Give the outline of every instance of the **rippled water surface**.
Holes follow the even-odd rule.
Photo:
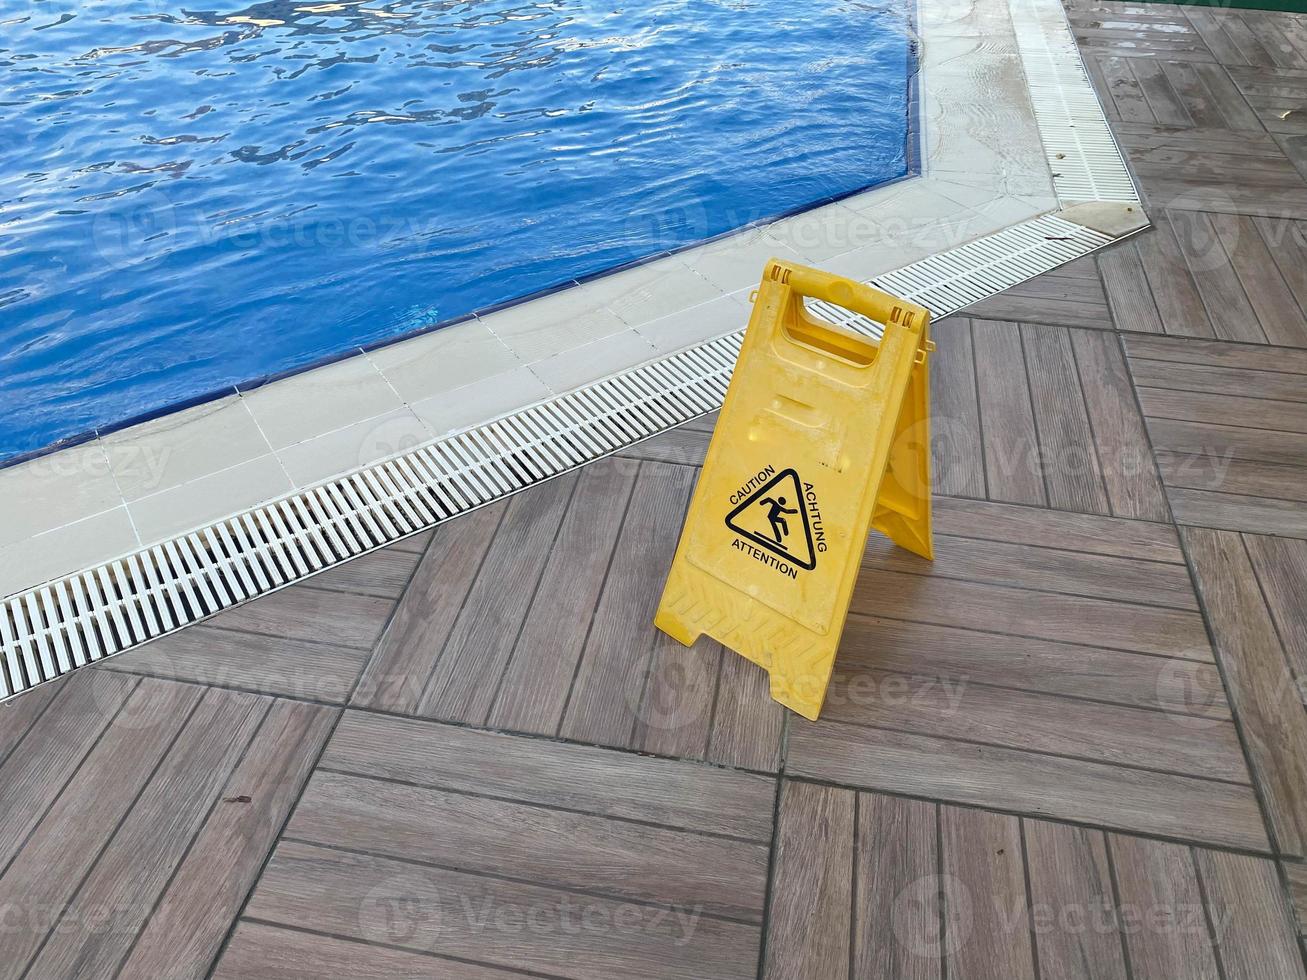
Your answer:
[[[901,8],[852,0],[732,0],[392,2],[269,2],[241,8],[201,9],[170,0],[18,0],[0,5],[0,460],[227,387],[248,383],[810,204],[900,176],[906,171],[908,43]]]

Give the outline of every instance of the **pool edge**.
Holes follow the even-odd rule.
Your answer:
[[[90,662],[130,648],[403,537],[613,452],[712,409],[710,394],[718,387],[724,392],[720,361],[737,330],[723,337],[657,357],[576,389],[431,440],[429,444],[359,468],[348,474],[200,524],[196,529],[111,559],[88,562],[86,570],[11,596],[0,619],[4,658],[0,663],[0,700]],[[1115,240],[1053,214],[1032,217],[950,250],[986,256],[963,275],[940,277],[932,256],[870,280],[883,288],[904,293],[943,315]],[[508,429],[531,432],[535,418],[567,399],[590,407],[592,424],[599,424],[616,391],[639,391],[656,400],[661,387],[648,379],[663,377],[676,364],[717,364],[695,383],[707,386],[685,402],[688,415],[660,403],[647,420],[652,429],[607,449],[593,440],[594,450],[549,473],[539,469],[546,456],[534,461],[538,476],[515,485],[502,459],[486,448],[500,446]],[[1047,85],[1083,85],[1072,126],[1097,125],[1116,149],[1060,7],[1054,8],[1060,24],[1049,25],[1054,5],[1047,0],[1013,0],[1013,17],[1034,18],[1048,51],[1023,54],[1022,63],[1029,80],[1032,57],[1045,59],[1056,76]],[[443,474],[408,458],[445,447],[462,447],[452,458],[480,459],[490,496],[463,493],[464,507],[435,509],[443,481],[468,479],[456,469]],[[1057,130],[1057,105],[1034,105],[1047,155],[1052,138],[1067,139],[1067,132]],[[1111,177],[1117,188],[1129,187],[1136,209],[1139,199],[1118,149]],[[312,516],[286,540],[302,551],[297,562],[272,527]],[[428,469],[428,484],[415,483],[409,500],[394,475],[407,469],[413,475]],[[272,566],[243,564],[268,561],[280,551],[281,582],[269,574]],[[1095,122],[1083,98],[1086,91],[1098,116]],[[509,452],[539,452],[538,446],[518,446]],[[1120,191],[1106,199],[1128,207]],[[425,512],[415,503],[424,494],[426,521],[414,519]],[[575,421],[576,407],[562,413]],[[568,456],[555,448],[556,462]],[[846,321],[855,330],[868,326]],[[249,554],[239,542],[248,538]]]

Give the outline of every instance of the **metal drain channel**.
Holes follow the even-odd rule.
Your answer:
[[[617,451],[721,406],[744,333],[740,330],[472,428],[176,538],[6,599],[0,606],[0,700],[159,637]],[[1056,0],[1015,0],[1023,12],[1017,31],[1038,31],[1044,49],[1022,53],[1033,82],[1061,95],[1045,95],[1039,122],[1050,155],[1067,153],[1057,190],[1075,200],[1139,200],[1114,141],[1109,154],[1087,118],[1111,138],[1072,41],[1069,53],[1057,38],[1070,36]],[[1053,215],[1047,214],[871,280],[875,286],[925,305],[938,318],[1111,243],[1113,239]],[[882,325],[820,301],[809,306],[816,315],[877,338]],[[1060,101],[1066,112],[1049,107]]]

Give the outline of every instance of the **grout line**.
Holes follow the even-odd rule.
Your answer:
[[[1112,494],[1107,482],[1107,470],[1103,463],[1102,451],[1099,445],[1099,437],[1094,425],[1094,419],[1085,392],[1084,377],[1072,335],[1068,332],[1065,336],[1067,349],[1070,354],[1072,371],[1074,372],[1076,384],[1076,394],[1083,409],[1097,470],[1098,484],[1103,492],[1103,499],[1106,503],[1110,516],[1116,516],[1112,498]]]
[[[1185,850],[1198,887],[1200,899],[1203,907],[1205,924],[1207,928],[1209,944],[1221,980],[1228,980],[1221,950],[1220,938],[1217,933],[1212,915],[1212,908],[1203,874],[1192,844]]]
[[[1025,818],[1018,817],[1017,820],[1026,904],[1027,924],[1031,946],[1034,980],[1041,980],[1042,976],[1034,911],[1033,890],[1032,885]]]
[[[248,417],[253,423],[264,443],[267,450],[267,455],[271,455],[276,462],[279,469],[285,477],[290,487],[295,488],[299,486],[286,468],[278,452],[273,446],[261,423],[251,408],[243,391],[235,389],[237,398]],[[194,482],[224,471],[220,470],[214,473],[208,474],[188,482]],[[246,460],[236,465],[242,465],[253,460]],[[227,467],[231,469],[236,467]]]
[[[767,950],[770,937],[771,911],[775,895],[781,819],[782,796],[787,780],[785,772],[785,765],[787,753],[784,744],[787,740],[788,732],[788,717],[786,730],[783,734],[780,768],[775,777],[773,808],[771,824],[772,831],[767,863],[759,944],[757,975],[760,980],[764,980],[767,960]]]
[[[1102,837],[1107,862],[1112,901],[1113,916],[1115,928],[1121,949],[1126,973],[1126,980],[1135,980],[1126,932],[1123,927],[1121,910],[1123,904],[1111,841],[1112,833],[1099,830]]]
[[[950,877],[946,875],[943,830],[943,803],[934,802],[936,857],[936,881],[939,924],[939,961],[941,969],[941,980],[948,980],[948,967],[950,955],[948,933],[948,892],[947,883]]]
[[[119,497],[119,504],[126,514],[133,533],[136,539],[138,547],[143,547],[144,543],[120,482],[113,466],[104,440],[97,435],[94,441],[99,446],[105,465]]]
[[[859,872],[860,814],[862,793],[854,790],[853,797],[854,808],[853,812],[851,849],[852,853],[852,864],[850,874],[850,909],[848,955],[848,980],[858,980],[856,969],[859,932],[858,925],[859,894],[860,890]]]

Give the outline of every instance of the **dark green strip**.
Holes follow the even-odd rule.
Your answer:
[[[1200,7],[1249,9],[1296,13],[1307,13],[1307,0],[1187,0],[1182,6],[1196,6]],[[1151,3],[1170,3],[1174,0],[1134,0],[1134,2]]]

